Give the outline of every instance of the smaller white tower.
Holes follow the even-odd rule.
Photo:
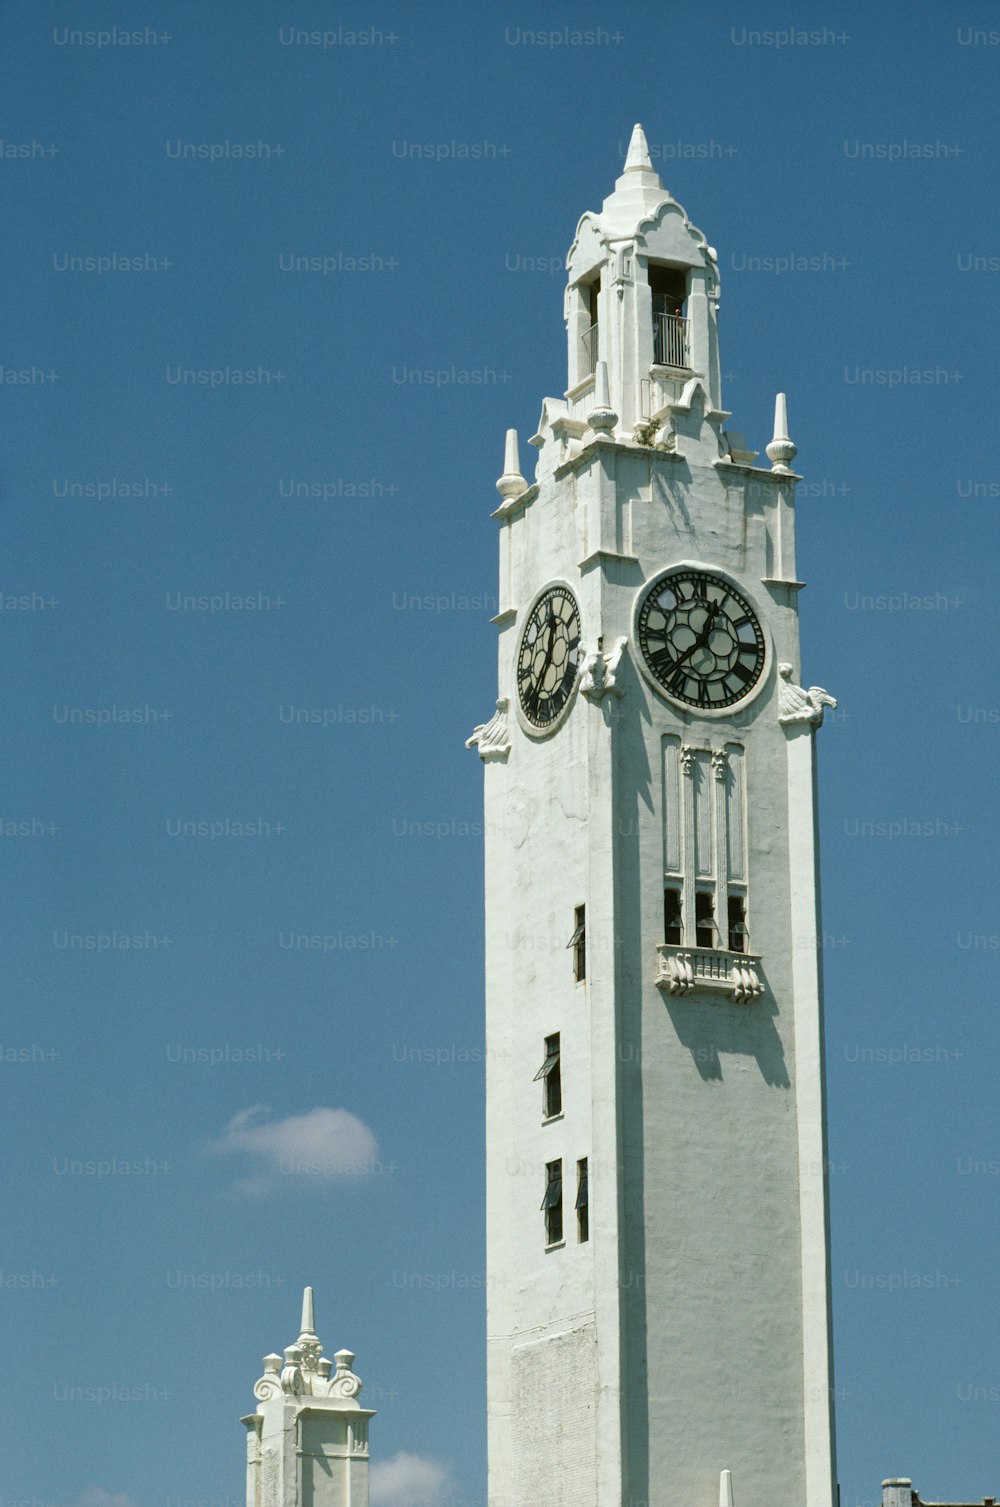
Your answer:
[[[368,1421],[374,1413],[357,1402],[363,1384],[351,1370],[355,1357],[349,1349],[336,1352],[333,1362],[322,1356],[323,1347],[314,1331],[313,1289],[304,1289],[300,1336],[281,1356],[273,1353],[263,1357],[264,1374],[253,1388],[260,1410],[240,1420],[247,1428],[247,1507],[368,1507]]]

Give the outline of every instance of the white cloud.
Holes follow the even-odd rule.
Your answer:
[[[136,1499],[125,1493],[112,1493],[102,1487],[92,1486],[81,1493],[74,1503],[72,1507],[139,1507]]]
[[[320,1180],[354,1178],[370,1175],[377,1170],[378,1145],[373,1132],[357,1117],[343,1108],[318,1107],[300,1115],[271,1120],[269,1106],[257,1105],[238,1112],[229,1122],[221,1136],[211,1144],[211,1149],[218,1154],[242,1154],[257,1163],[251,1174],[236,1181],[232,1191],[244,1197],[264,1198],[280,1185],[278,1180],[309,1177]]]
[[[449,1499],[454,1499],[456,1489],[449,1465],[429,1457],[401,1451],[385,1460],[373,1460],[370,1466],[370,1491],[371,1507],[445,1507]]]

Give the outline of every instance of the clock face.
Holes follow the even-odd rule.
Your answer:
[[[658,684],[673,698],[701,710],[725,709],[746,697],[762,676],[765,660],[765,639],[758,619],[743,595],[722,577],[683,567],[659,577],[642,599],[637,622],[638,641],[646,666]]]
[[[522,635],[516,666],[518,694],[523,713],[531,726],[540,730],[549,730],[559,718],[570,699],[576,682],[580,650],[580,614],[575,598],[567,587],[553,586],[544,592],[533,608]]]

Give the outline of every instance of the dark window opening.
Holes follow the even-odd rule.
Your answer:
[[[684,314],[687,291],[687,279],[684,270],[655,264],[648,266],[648,278],[652,299],[654,363],[686,368],[689,364],[687,324]]]
[[[577,1196],[576,1200],[577,1230],[578,1241],[582,1243],[589,1239],[589,1199],[588,1158],[578,1160],[577,1167]]]
[[[598,302],[601,284],[599,276],[592,281],[581,286],[581,292],[588,321],[588,326],[582,334],[583,352],[582,376],[586,378],[595,372],[598,358]]]
[[[738,894],[731,894],[728,898],[728,925],[729,949],[734,952],[743,952],[747,950],[748,942],[748,929],[746,923],[745,898]]]
[[[653,312],[682,316],[687,294],[687,277],[683,269],[652,263],[648,266],[648,279],[653,301]]]
[[[546,1190],[541,1207],[545,1217],[546,1243],[552,1245],[559,1243],[563,1237],[562,1160],[546,1163]]]
[[[710,948],[715,946],[715,938],[716,928],[715,924],[713,896],[707,892],[698,892],[695,897],[696,907],[695,925],[696,929],[696,946]]]
[[[545,1056],[541,1067],[535,1077],[535,1081],[543,1081],[543,1114],[545,1118],[550,1118],[561,1113],[562,1107],[560,1054],[560,1034],[556,1033],[545,1038]]]
[[[574,978],[577,983],[586,979],[586,925],[585,904],[575,907],[574,916],[574,930],[567,947],[573,951],[573,958]]]
[[[664,943],[675,945],[681,945],[683,941],[682,906],[682,900],[681,889],[674,887],[666,887],[664,893]]]

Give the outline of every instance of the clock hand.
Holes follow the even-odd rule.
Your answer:
[[[704,629],[694,643],[666,668],[664,673],[670,673],[677,669],[699,649],[705,646],[715,626],[716,620],[721,609],[718,603],[711,602],[708,604],[709,619]]]
[[[554,614],[550,608],[548,621],[549,625],[549,634],[543,664],[538,676],[539,687],[551,662],[552,652],[554,647],[556,632],[556,620]]]

